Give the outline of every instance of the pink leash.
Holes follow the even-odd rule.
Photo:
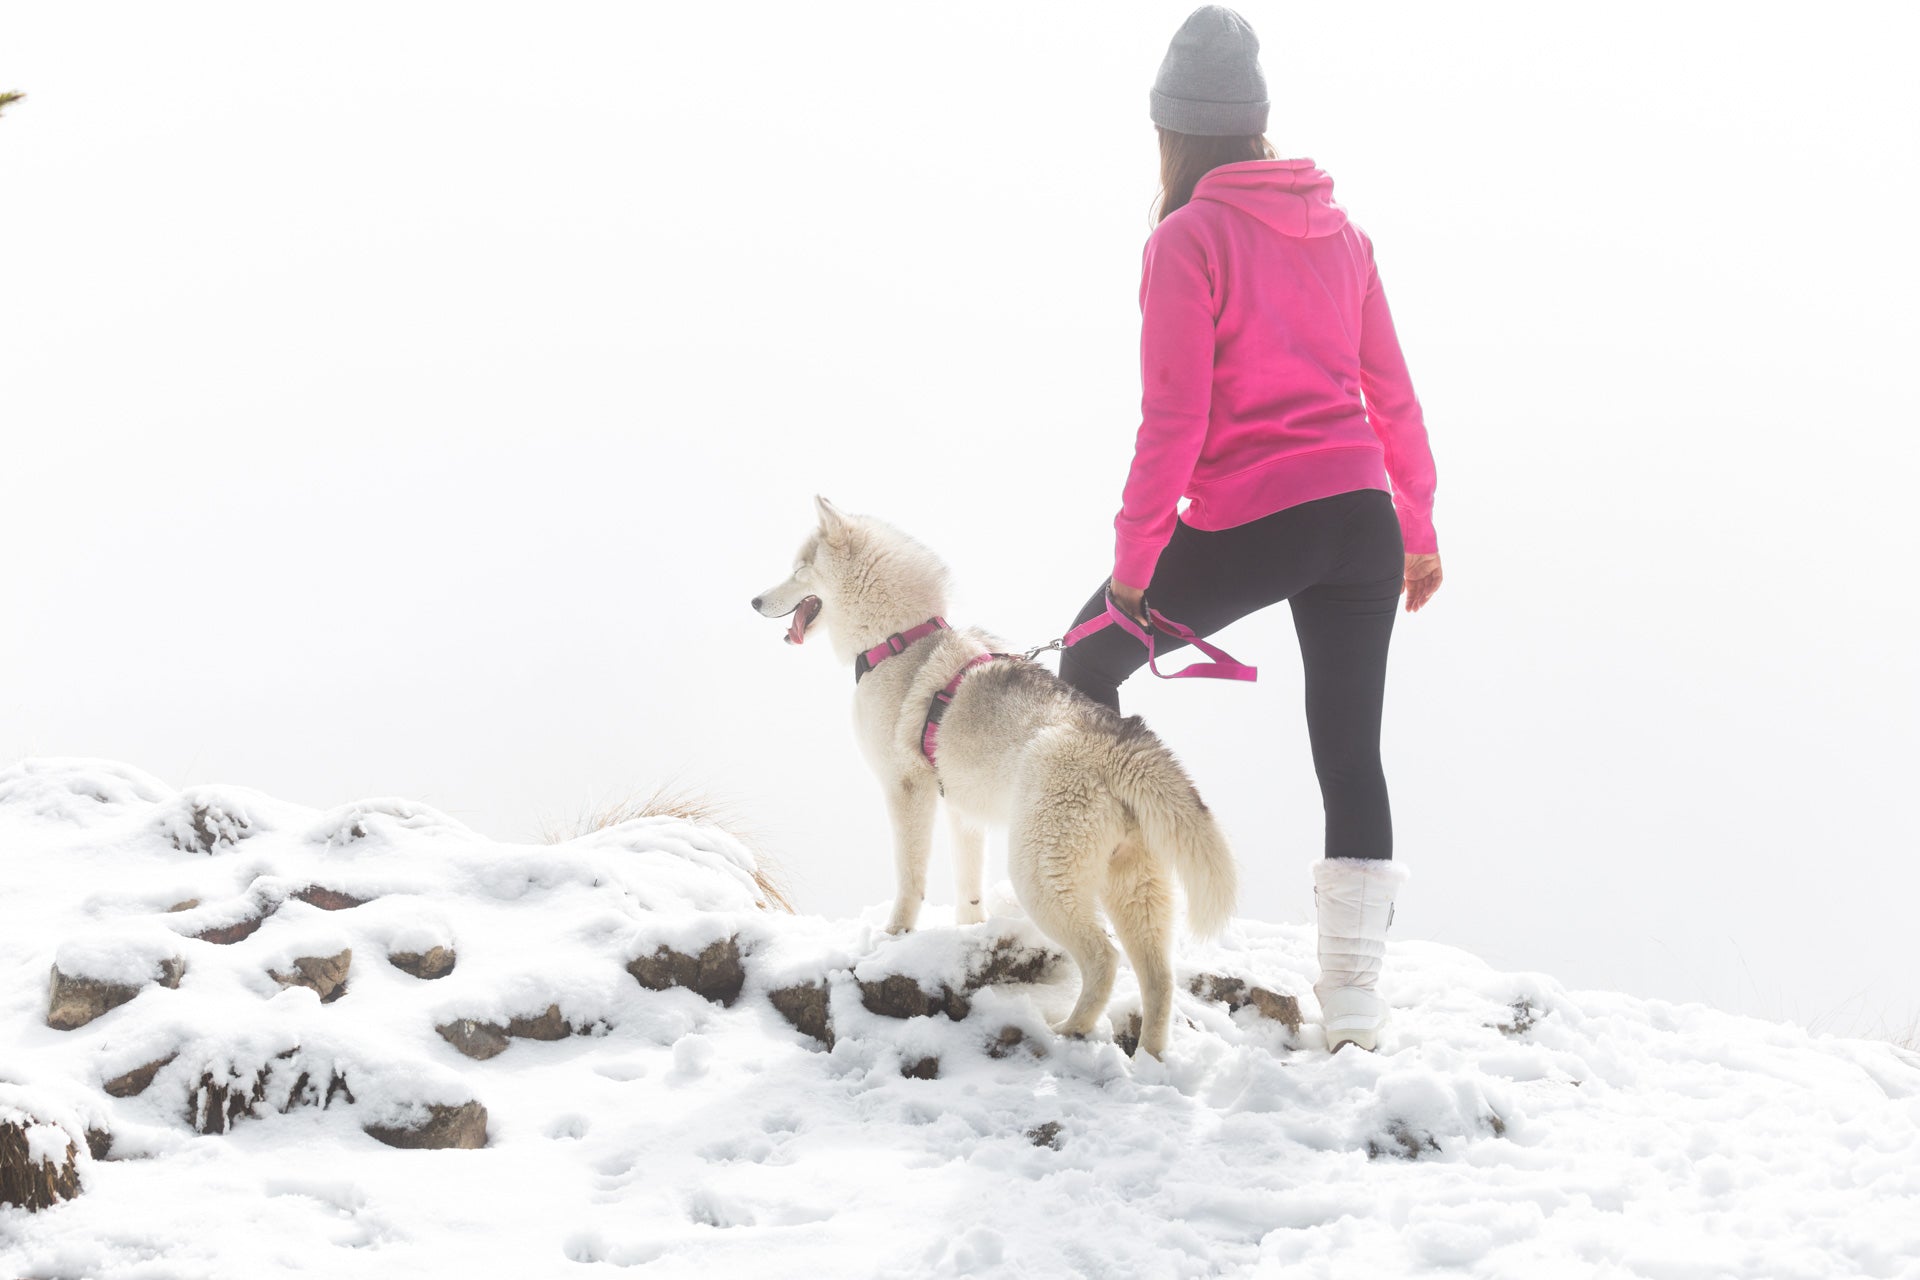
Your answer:
[[[1192,645],[1213,661],[1197,662],[1171,674],[1157,671],[1154,637],[1118,607],[1108,593],[1106,612],[1069,631],[1063,638],[1017,656],[1030,660],[1049,649],[1067,649],[1110,625],[1118,625],[1147,646],[1149,667],[1157,677],[1169,679],[1192,677],[1256,681],[1258,668],[1242,663],[1149,606],[1148,612],[1152,625]],[[1015,655],[989,653],[975,657],[959,669],[941,690],[934,693],[923,728],[921,750],[931,766],[936,764],[940,725],[964,678],[980,665]]]
[[[1117,625],[1143,643],[1148,650],[1148,666],[1155,676],[1164,679],[1193,677],[1257,681],[1257,668],[1237,661],[1190,630],[1148,606],[1148,615],[1153,627],[1194,646],[1211,661],[1194,663],[1172,674],[1158,671],[1153,634],[1120,609],[1108,592],[1105,613],[1070,630],[1063,638],[1019,655],[1029,660],[1050,649],[1067,649],[1108,626]],[[921,750],[931,766],[936,760],[940,725],[964,678],[982,664],[1017,655],[991,653],[979,655],[961,667],[943,687],[934,694],[923,727]],[[913,642],[948,627],[944,620],[937,617],[892,637],[859,655],[855,671],[856,682],[883,661],[904,651]]]
[[[1105,613],[1075,627],[1053,646],[1045,646],[1036,653],[1050,647],[1069,648],[1110,625],[1117,625],[1143,643],[1148,651],[1148,666],[1155,676],[1163,679],[1197,677],[1249,681],[1257,681],[1257,668],[1240,662],[1196,635],[1189,629],[1148,606],[1149,617],[1154,627],[1190,644],[1212,661],[1194,663],[1174,673],[1163,673],[1157,670],[1154,637],[1121,609],[1108,593]]]

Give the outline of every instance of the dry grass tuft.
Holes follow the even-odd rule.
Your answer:
[[[737,821],[728,804],[702,788],[670,779],[645,796],[636,795],[587,811],[571,824],[548,824],[541,833],[546,843],[555,844],[639,818],[662,816],[719,828],[744,845],[753,857],[753,876],[762,909],[796,913],[786,881],[776,865]]]

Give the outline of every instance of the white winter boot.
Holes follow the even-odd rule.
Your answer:
[[[1321,976],[1313,989],[1321,1004],[1328,1048],[1332,1052],[1349,1043],[1370,1051],[1377,1047],[1378,1037],[1387,1020],[1387,1006],[1375,988],[1381,970],[1396,891],[1408,875],[1404,867],[1387,859],[1324,858],[1314,865]]]

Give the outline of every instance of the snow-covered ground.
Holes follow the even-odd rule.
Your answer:
[[[1690,1006],[1564,989],[1543,975],[1496,973],[1464,952],[1431,943],[1395,943],[1386,982],[1396,1026],[1382,1053],[1325,1055],[1312,1024],[1312,939],[1306,928],[1238,921],[1219,942],[1182,948],[1182,975],[1237,978],[1299,1003],[1306,1025],[1184,994],[1166,1062],[1131,1061],[1110,1041],[1060,1042],[1044,1026],[1071,1001],[1071,970],[975,990],[949,1013],[903,1019],[872,1012],[862,994],[892,974],[927,992],[966,991],[999,940],[1029,958],[1043,941],[1007,906],[985,925],[956,929],[937,908],[914,936],[888,939],[877,907],[858,921],[789,916],[759,906],[751,853],[723,832],[670,818],[639,819],[551,846],[500,845],[421,805],[380,800],[318,813],[235,787],[173,789],[133,768],[94,761],[29,761],[0,772],[0,1123],[24,1124],[36,1158],[74,1157],[82,1193],[41,1213],[0,1207],[0,1277],[588,1276],[636,1266],[653,1276],[1379,1276],[1920,1277],[1920,1056],[1884,1043],[1839,1039]],[[731,938],[744,958],[744,984],[729,1005],[683,988],[650,989],[627,969],[662,946],[690,955]],[[416,1129],[440,1108],[485,1107],[483,1149],[395,1149],[365,1131]],[[51,969],[138,992],[68,1031],[48,1026]],[[832,1048],[795,1028],[768,995],[815,981],[830,993]],[[515,1028],[493,1057],[466,1057],[437,1027]],[[454,953],[453,970],[429,979],[416,970],[437,946]],[[1134,994],[1122,980],[1113,1011],[1122,1028]],[[137,1093],[123,1076],[163,1061]]]

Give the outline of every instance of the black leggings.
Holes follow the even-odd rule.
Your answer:
[[[1146,590],[1153,609],[1205,636],[1272,603],[1290,601],[1304,666],[1306,719],[1326,816],[1325,856],[1387,859],[1392,855],[1391,817],[1378,746],[1386,662],[1404,570],[1403,542],[1394,508],[1386,491],[1367,488],[1301,504],[1230,529],[1208,533],[1179,522]],[[1118,685],[1146,663],[1145,645],[1118,627],[1106,627],[1062,653],[1060,676],[1082,693],[1118,711]],[[1077,616],[1076,625],[1105,611],[1104,583]],[[1183,647],[1181,640],[1155,633],[1156,654]]]

